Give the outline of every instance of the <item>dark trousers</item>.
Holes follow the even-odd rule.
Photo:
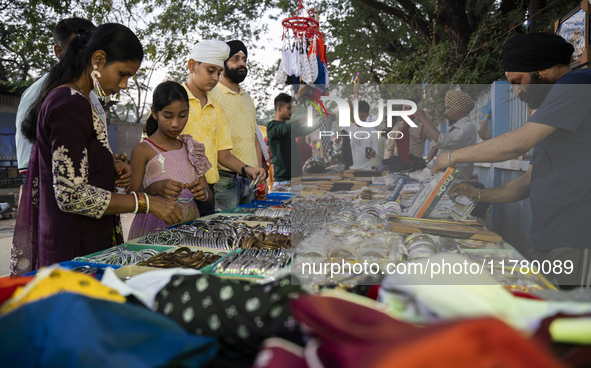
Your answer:
[[[211,201],[212,202],[207,203],[207,204],[203,202],[195,200],[196,204],[197,204],[200,216],[201,217],[207,216],[210,215],[215,214],[215,202],[216,204],[215,196],[215,192],[214,185],[210,185],[209,187],[212,193],[213,197]]]

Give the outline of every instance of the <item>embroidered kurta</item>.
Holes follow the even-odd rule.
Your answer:
[[[85,255],[111,247],[114,243],[115,216],[103,215],[109,204],[115,181],[112,153],[107,140],[106,127],[100,120],[96,111],[82,94],[70,88],[63,87],[51,91],[47,96],[40,110],[37,123],[37,139],[33,146],[15,230],[11,267],[12,273],[18,273]]]

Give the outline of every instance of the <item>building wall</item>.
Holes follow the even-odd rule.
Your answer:
[[[532,244],[529,236],[532,220],[532,215],[529,198],[518,202],[493,204],[493,211],[487,222],[487,227],[502,236],[504,240],[517,249],[521,254],[526,255],[531,248]],[[500,167],[497,163],[493,169],[495,175],[491,175],[491,171],[490,164],[475,164],[474,173],[478,174],[480,182],[484,184],[487,188],[501,186],[515,179],[524,174],[528,162],[521,162],[519,167]],[[516,160],[511,160],[515,163]]]
[[[15,96],[4,95],[0,95],[0,160],[16,160],[16,151],[15,138],[16,128],[15,126],[16,114],[20,98]]]
[[[144,126],[144,124],[131,123],[118,121],[119,120],[111,120],[108,128],[109,142],[114,153],[125,153],[130,156],[133,149],[141,140],[142,133]]]

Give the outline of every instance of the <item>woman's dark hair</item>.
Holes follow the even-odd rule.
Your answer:
[[[158,85],[155,89],[153,93],[152,107],[153,111],[157,113],[169,105],[177,101],[183,101],[189,104],[189,99],[186,89],[180,84],[173,81],[167,81]],[[158,123],[151,112],[147,120],[145,129],[148,137],[155,133],[158,128]]]
[[[28,111],[22,125],[22,131],[25,137],[31,142],[35,141],[38,114],[44,100],[50,91],[59,86],[76,80],[90,67],[92,57],[96,51],[103,50],[106,55],[106,63],[134,61],[142,61],[144,55],[142,46],[136,35],[128,28],[120,24],[108,23],[98,27],[90,33],[79,34],[70,43],[64,53],[60,62],[50,70],[40,94]]]

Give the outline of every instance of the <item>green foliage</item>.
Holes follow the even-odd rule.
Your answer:
[[[470,31],[467,53],[459,54],[457,45],[447,34],[440,15],[451,0],[307,0],[307,9],[320,8],[321,30],[326,33],[331,84],[347,84],[358,71],[362,83],[391,84],[487,84],[503,78],[501,57],[503,43],[513,34],[523,32],[528,2],[513,0],[467,0],[465,9]],[[168,78],[182,82],[186,80],[186,56],[193,45],[201,39],[241,39],[251,48],[264,42],[260,39],[266,30],[264,17],[277,21],[291,15],[299,4],[294,0],[62,0],[0,0],[0,78],[2,90],[18,93],[56,62],[52,49],[51,30],[60,18],[75,16],[86,18],[97,24],[112,22],[125,24],[136,32],[145,48],[145,59],[140,71],[131,83],[124,101],[114,109],[120,114],[127,114],[130,121],[141,121],[149,106],[145,103],[150,92],[147,87],[154,71],[169,68]],[[273,97],[266,92],[273,82],[278,63],[269,68],[255,62],[249,61],[249,81],[257,86],[253,94],[256,105],[263,106]],[[553,31],[554,21],[578,5],[579,0],[539,0],[539,8],[552,4],[537,16],[537,30]],[[275,41],[269,47],[281,47],[281,35],[271,35]],[[281,14],[268,16],[270,10],[279,10]],[[418,27],[421,22],[428,29]],[[501,8],[514,10],[501,12]]]

